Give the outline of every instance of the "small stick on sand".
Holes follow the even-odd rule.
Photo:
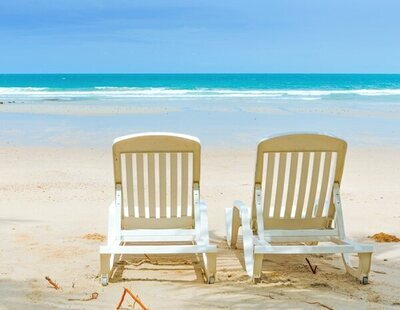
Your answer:
[[[148,255],[144,254],[144,256],[148,259],[149,263],[154,264],[152,265],[156,265],[159,263],[156,261],[152,261]]]
[[[314,267],[313,268],[309,260],[307,259],[309,258],[305,258],[305,259],[307,262],[313,274],[316,274],[317,266],[317,265]]]
[[[124,289],[123,293],[117,306],[116,305],[116,309],[120,309],[121,306],[124,300],[126,293],[126,289]]]
[[[97,299],[97,298],[99,294],[97,292],[93,292],[89,298],[84,298],[80,299],[72,298],[68,299],[68,301],[88,301]]]
[[[148,260],[147,259],[143,259],[143,260],[138,261],[140,262],[134,263],[130,263],[134,266],[137,267],[143,264],[144,263],[148,262]]]
[[[92,300],[97,299],[97,298],[99,294],[96,292],[95,292],[91,294],[91,297],[84,299],[81,300],[83,301],[88,301]]]
[[[57,290],[61,288],[58,284],[53,281],[52,280],[52,279],[47,276],[44,278]]]
[[[156,260],[152,260],[148,255],[144,254],[145,258],[146,259],[139,260],[141,261],[135,263],[131,262],[129,264],[134,266],[137,267],[145,263],[148,263],[154,265],[179,265],[183,264],[186,265],[190,265],[193,263],[189,260],[179,261],[172,261],[160,262]]]
[[[332,308],[319,302],[310,302],[304,301],[309,304],[314,304],[319,305],[319,306],[329,310],[334,310],[334,308]]]
[[[154,265],[158,265],[158,262],[156,261],[152,261],[149,257],[148,255],[144,254],[144,255],[146,258],[139,261],[140,262],[135,263],[131,263],[132,265],[136,267],[142,265],[144,263],[149,263]]]
[[[124,288],[124,291],[118,304],[116,308],[116,309],[120,309],[121,306],[124,300],[126,293],[127,293],[133,298],[136,303],[138,303],[143,310],[148,310],[148,308],[142,303],[138,297],[133,295],[133,294],[128,288]]]

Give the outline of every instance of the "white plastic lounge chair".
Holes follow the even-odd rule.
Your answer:
[[[214,283],[216,268],[216,246],[209,243],[209,237],[206,205],[200,201],[200,155],[201,148],[199,140],[193,137],[184,135],[161,133],[148,133],[121,137],[116,139],[113,144],[114,173],[115,185],[115,201],[109,206],[108,245],[100,247],[101,283],[106,286],[111,275],[116,254],[201,254],[205,278],[208,283]]]
[[[347,239],[345,233],[339,189],[342,176],[347,146],[345,141],[325,135],[305,134],[295,134],[280,136],[263,140],[258,144],[255,176],[254,195],[251,211],[240,201],[235,201],[233,207],[226,210],[226,218],[227,240],[229,246],[236,247],[239,227],[242,226],[244,255],[246,271],[255,283],[259,282],[261,275],[263,258],[264,254],[318,254],[341,253],[346,270],[350,274],[360,280],[362,284],[367,284],[373,249],[372,245],[362,245]],[[359,263],[357,268],[353,267],[350,261],[349,253],[358,253]],[[318,242],[329,242],[329,244],[318,244]]]

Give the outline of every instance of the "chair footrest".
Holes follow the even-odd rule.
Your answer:
[[[254,246],[254,252],[262,254],[323,254],[346,253],[373,253],[373,247],[370,245],[344,245],[314,246],[292,245],[275,246],[271,245],[264,245],[258,246]]]
[[[185,254],[208,253],[216,253],[217,249],[215,245],[170,245],[144,246],[139,245],[135,246],[100,246],[100,254]]]

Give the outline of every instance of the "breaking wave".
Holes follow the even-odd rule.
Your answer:
[[[87,99],[94,98],[98,99],[117,98],[140,98],[144,97],[153,98],[230,98],[234,97],[239,98],[259,98],[312,100],[360,96],[400,96],[400,89],[372,89],[326,90],[273,90],[261,89],[255,90],[251,89],[216,89],[212,88],[190,89],[156,88],[116,87],[96,87],[88,89],[60,89],[37,87],[0,87],[0,99],[64,99]]]

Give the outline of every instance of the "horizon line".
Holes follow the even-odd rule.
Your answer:
[[[261,75],[268,75],[266,74],[274,75],[368,75],[372,74],[379,75],[400,75],[400,72],[396,73],[390,72],[341,72],[313,72],[309,73],[301,72],[128,72],[100,72],[96,73],[88,72],[46,72],[6,73],[1,73],[0,71],[0,75],[57,75],[61,74],[68,75],[95,75],[99,74],[108,75],[167,75],[206,75],[210,74],[221,75],[240,75],[244,74]]]

